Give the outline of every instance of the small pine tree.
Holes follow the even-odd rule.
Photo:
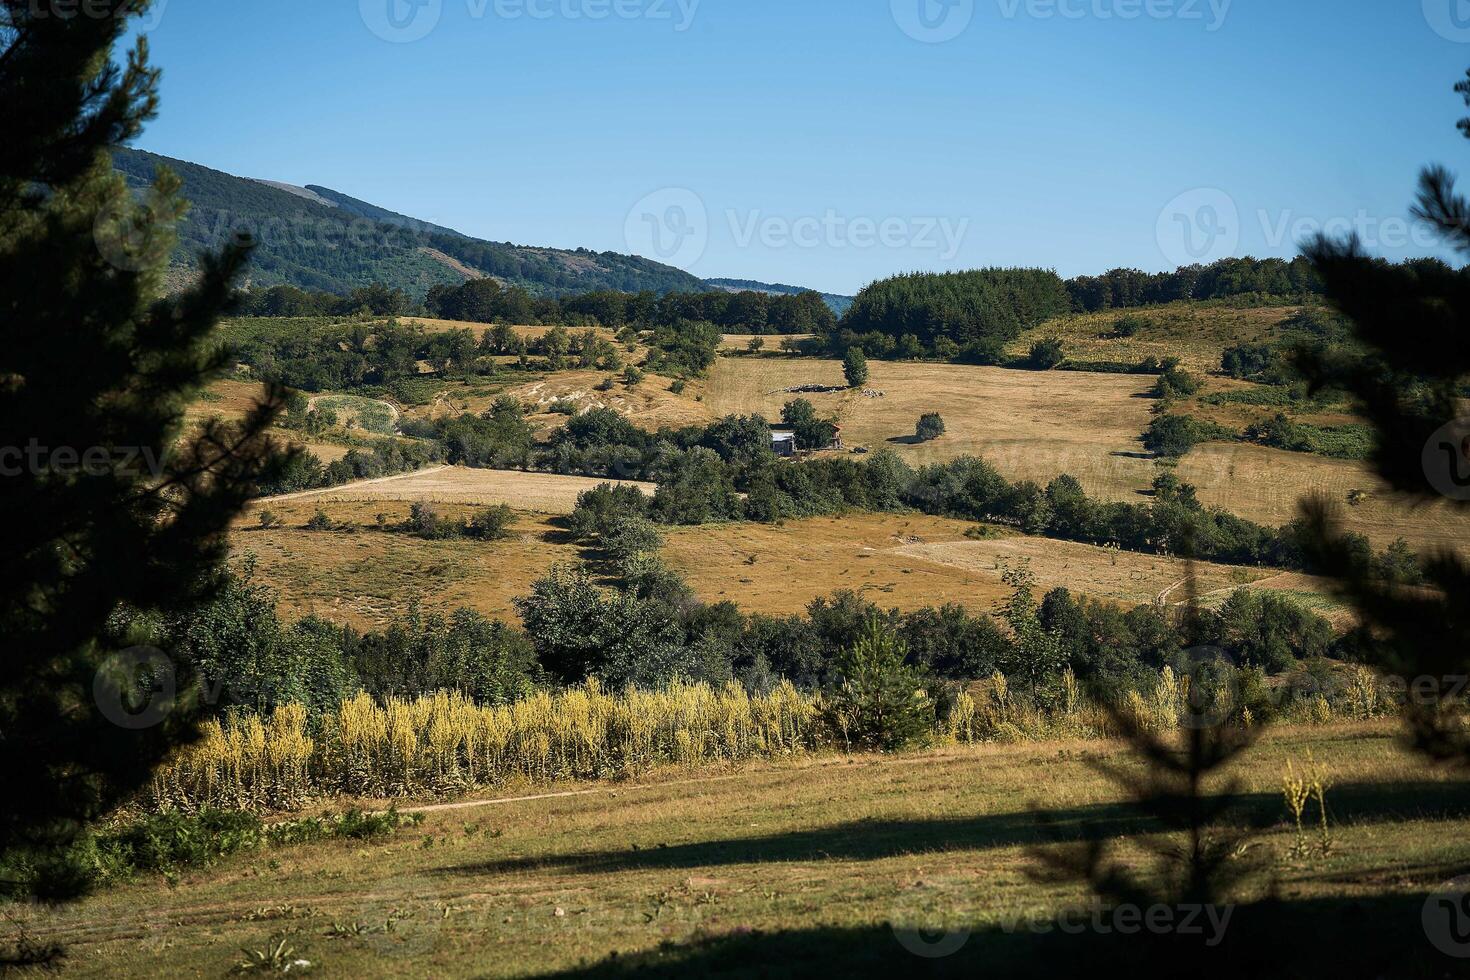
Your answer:
[[[850,348],[845,356],[843,366],[844,375],[849,388],[858,388],[863,386],[868,382],[870,374],[866,356],[860,348]]]
[[[933,730],[935,707],[925,688],[925,679],[918,670],[906,664],[907,647],[879,617],[872,617],[856,643],[842,654],[837,665],[838,682],[828,693],[829,710],[834,722],[850,744],[865,748],[887,750],[898,749],[922,739]]]

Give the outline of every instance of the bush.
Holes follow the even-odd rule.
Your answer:
[[[1188,398],[1197,393],[1201,387],[1200,380],[1177,366],[1173,366],[1165,370],[1156,383],[1152,393],[1157,397],[1163,399]]]
[[[1144,329],[1152,325],[1152,321],[1145,317],[1135,314],[1127,314],[1122,316],[1115,322],[1113,330],[1113,338],[1131,338]]]
[[[465,526],[465,535],[480,540],[492,541],[501,540],[508,536],[510,528],[514,522],[514,512],[508,505],[496,505],[478,510]]]
[[[851,348],[844,357],[843,369],[846,382],[850,388],[858,388],[864,386],[868,382],[870,374],[866,356],[861,349]]]
[[[1056,338],[1049,338],[1037,342],[1032,346],[1027,359],[1027,364],[1031,369],[1043,371],[1055,369],[1065,361],[1065,355],[1060,340]]]
[[[880,617],[871,617],[857,641],[841,655],[837,665],[837,683],[828,691],[828,709],[834,725],[850,745],[887,750],[899,749],[925,737],[933,728],[935,709],[920,672],[906,664],[907,647]]]
[[[946,426],[939,413],[927,413],[921,417],[916,427],[916,436],[920,442],[926,442],[934,440],[945,434]]]
[[[307,530],[318,531],[329,531],[333,529],[334,525],[331,519],[324,510],[318,508],[305,526]]]
[[[1188,415],[1165,415],[1155,419],[1143,435],[1144,447],[1162,457],[1175,458],[1185,455],[1198,443],[1210,438],[1210,429]]]

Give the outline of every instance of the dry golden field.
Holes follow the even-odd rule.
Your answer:
[[[1298,515],[1298,502],[1306,496],[1319,495],[1340,506],[1345,528],[1366,535],[1380,550],[1401,536],[1417,549],[1470,548],[1470,510],[1440,504],[1412,509],[1386,492],[1365,464],[1245,444],[1215,442],[1197,446],[1179,463],[1178,477],[1198,487],[1201,500],[1263,524],[1280,525]],[[1354,489],[1369,491],[1369,499],[1354,508],[1347,505],[1348,491]]]
[[[529,593],[531,584],[557,562],[577,560],[577,548],[562,542],[562,533],[541,514],[519,514],[510,538],[499,542],[429,541],[376,528],[379,513],[390,526],[407,520],[410,503],[396,500],[321,501],[276,499],[252,506],[237,524],[230,541],[235,560],[254,555],[256,580],[279,593],[281,614],[288,620],[314,615],[360,629],[381,628],[416,602],[426,611],[449,612],[462,606],[508,622],[516,621],[513,599]],[[318,507],[352,531],[311,531],[303,527]],[[284,526],[266,531],[258,527],[258,513],[267,508],[282,518]],[[474,509],[460,505],[439,507],[440,516],[460,517]]]
[[[721,350],[743,351],[748,349],[750,341],[758,337],[764,342],[764,352],[773,353],[779,351],[782,341],[787,340],[801,341],[811,339],[815,335],[809,334],[765,335],[743,334],[725,334],[722,339]]]
[[[1183,564],[1175,560],[1071,543],[1007,535],[982,541],[965,537],[972,524],[920,515],[857,514],[839,518],[816,518],[780,525],[740,524],[666,529],[662,554],[705,602],[731,601],[748,613],[799,615],[812,600],[847,589],[885,609],[911,610],[953,602],[975,611],[992,610],[1010,594],[1002,578],[1008,568],[1028,567],[1042,592],[1058,587],[1128,606],[1155,601],[1182,602]],[[417,601],[424,609],[445,612],[464,606],[494,618],[515,620],[514,601],[555,564],[584,558],[552,515],[520,512],[511,537],[502,542],[428,541],[378,528],[379,513],[390,527],[407,519],[412,495],[399,480],[363,488],[381,497],[343,500],[330,494],[269,500],[256,505],[238,522],[232,541],[235,556],[255,555],[257,580],[276,589],[288,619],[310,614],[362,628],[379,627]],[[1282,588],[1344,626],[1343,612],[1325,597],[1322,584],[1303,576],[1204,564],[1197,569],[1207,604],[1223,600],[1235,587]],[[304,526],[318,508],[352,531],[308,531]],[[264,531],[257,526],[260,509],[270,509],[284,521],[282,527]],[[466,517],[474,508],[461,502],[440,506],[442,516]]]
[[[1152,308],[1069,315],[1050,320],[1025,333],[1005,348],[1013,355],[1024,355],[1037,340],[1054,337],[1061,340],[1067,356],[1075,360],[1137,362],[1151,355],[1159,359],[1175,357],[1188,369],[1200,374],[1218,371],[1224,350],[1237,344],[1269,342],[1279,336],[1278,324],[1302,308],[1295,306],[1244,308],[1181,302]],[[1116,321],[1125,313],[1145,318],[1150,324],[1131,338],[1111,337]]]
[[[848,447],[891,448],[913,464],[945,461],[963,455],[983,455],[1009,477],[1045,480],[1067,471],[1092,486],[1126,492],[1150,485],[1152,463],[1144,457],[1139,437],[1149,422],[1152,402],[1143,397],[1153,380],[1135,376],[1017,371],[998,368],[904,362],[870,362],[871,376],[866,389],[884,394],[878,398],[845,389],[840,361],[831,360],[761,358],[723,358],[713,368],[703,402],[715,418],[734,413],[757,413],[778,421],[784,404],[799,397],[809,399],[821,413],[838,415]],[[912,437],[921,414],[940,411],[949,431],[936,442],[919,444]],[[838,389],[827,393],[799,394],[784,389],[818,385]]]
[[[615,481],[552,474],[450,467],[436,467],[405,474],[267,499],[268,506],[272,501],[310,499],[320,502],[334,501],[419,501],[444,504],[485,505],[505,504],[525,511],[555,514],[571,514],[581,493],[606,483],[624,484],[638,487],[651,495],[655,485],[633,481]]]

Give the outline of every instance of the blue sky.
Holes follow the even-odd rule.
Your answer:
[[[1295,237],[1327,221],[1363,228],[1374,250],[1391,257],[1437,252],[1406,220],[1419,167],[1432,160],[1457,166],[1470,150],[1453,128],[1464,108],[1451,88],[1470,65],[1470,3],[1443,0],[412,0],[252,0],[248,3],[155,2],[148,37],[164,74],[161,114],[136,145],[233,173],[331,187],[382,206],[497,241],[647,253],[702,275],[789,282],[842,293],[898,271],[1004,265],[1051,266],[1067,277],[1125,265],[1154,270],[1228,254],[1295,255]]]

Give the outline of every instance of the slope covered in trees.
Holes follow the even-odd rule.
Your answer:
[[[1071,298],[1063,281],[1052,271],[1033,269],[1004,269],[994,268],[943,274],[907,274],[876,282],[863,289],[842,321],[843,328],[858,334],[881,333],[896,337],[912,335],[927,346],[943,338],[961,346],[978,343],[999,345],[1018,336],[1023,330],[1071,310]]]
[[[136,193],[150,185],[159,164],[170,168],[182,181],[181,194],[192,206],[179,228],[179,243],[170,260],[174,273],[193,274],[199,252],[218,249],[240,232],[247,232],[255,244],[250,285],[259,288],[282,284],[343,294],[350,289],[380,283],[421,299],[435,284],[457,284],[476,276],[493,276],[541,297],[600,289],[668,291],[704,289],[702,281],[680,270],[635,256],[579,250],[567,251],[484,241],[390,212],[321,187],[309,189],[333,207],[283,188],[137,150],[117,149],[113,164]]]

